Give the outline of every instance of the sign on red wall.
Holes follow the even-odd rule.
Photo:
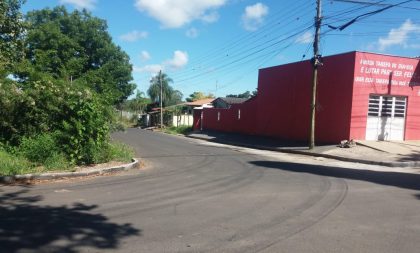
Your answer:
[[[414,59],[405,58],[361,53],[356,61],[355,72],[355,85],[388,85],[390,84],[394,86],[420,86],[420,70],[418,64],[418,60]]]

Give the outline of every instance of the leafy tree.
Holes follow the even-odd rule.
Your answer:
[[[257,89],[251,93],[250,91],[247,91],[243,93],[239,94],[235,95],[237,94],[230,94],[225,97],[245,98],[250,98],[256,96],[258,94],[258,90]]]
[[[25,63],[21,64],[18,73],[22,81],[32,81],[49,79],[62,80],[75,83],[92,88],[96,92],[103,95],[105,99],[115,104],[120,102],[128,97],[136,86],[131,83],[132,77],[131,73],[132,69],[128,55],[112,42],[111,37],[107,31],[106,21],[92,16],[87,10],[68,12],[65,7],[61,6],[52,9],[47,8],[30,12],[25,16],[29,26],[26,44],[27,51]]]
[[[191,94],[190,94],[188,98],[186,98],[186,99],[187,102],[191,102],[203,99],[210,98],[214,98],[214,95],[210,93],[208,94],[207,95],[202,92],[195,92]]]
[[[236,94],[230,94],[225,97],[228,97],[243,98],[250,98],[251,96],[251,95],[250,91],[246,91],[246,92],[240,94],[234,95]]]
[[[173,81],[167,74],[163,73],[160,74],[153,77],[150,81],[150,86],[147,91],[148,94],[152,101],[153,102],[158,103],[162,100],[163,106],[167,106],[171,99],[174,92],[173,88],[168,84],[173,82]],[[160,97],[161,90],[160,85],[162,85],[162,98]]]
[[[9,74],[12,68],[16,63],[20,61],[23,56],[23,36],[25,27],[25,23],[23,20],[23,16],[20,12],[20,8],[24,1],[22,0],[2,0],[0,3],[0,78],[3,78]]]
[[[136,96],[135,98],[125,101],[123,107],[124,110],[131,111],[136,113],[140,113],[144,111],[147,106],[147,105],[151,103],[151,100],[148,98],[146,98],[144,92],[141,92],[137,91]]]
[[[258,89],[255,89],[252,93],[252,97],[254,97],[258,95]]]
[[[167,106],[175,105],[179,104],[183,102],[182,100],[183,94],[178,90],[173,90],[172,95],[171,93],[171,98],[169,100],[167,104]]]

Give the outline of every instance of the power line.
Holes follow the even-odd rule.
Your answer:
[[[371,5],[372,3],[373,2],[368,2],[352,0],[332,0],[330,1],[338,2],[349,3],[356,4],[367,5]],[[405,6],[395,6],[397,7],[405,9],[418,10],[420,10],[420,8],[411,7]],[[379,6],[390,6],[390,4],[376,3],[378,4],[373,3],[374,5]]]
[[[274,40],[278,39],[277,33],[270,32],[277,27],[267,25],[262,28],[255,34],[250,36],[246,36],[245,39],[239,39],[230,44],[216,50],[218,53],[214,53],[210,54],[202,60],[195,60],[190,63],[190,65],[195,65],[194,69],[189,69],[180,73],[181,74],[174,74],[178,77],[188,75],[188,72],[193,72],[201,67],[196,65],[209,64],[222,61],[226,58],[230,58],[235,57],[242,54],[254,49],[256,41],[257,42],[263,41],[258,45],[263,45],[269,43]],[[285,9],[288,15],[282,16],[282,20],[277,20],[274,25],[278,26],[281,25],[285,27],[298,20],[300,20],[299,17],[305,15],[297,8],[291,8],[296,12],[290,13],[289,9]],[[216,54],[216,57],[210,57],[215,54]],[[289,21],[288,23],[282,24],[287,21]],[[214,49],[210,52],[216,51]],[[241,45],[238,48],[239,43]]]
[[[360,15],[354,18],[348,22],[342,25],[337,27],[330,25],[327,26],[331,28],[333,29],[337,29],[341,31],[343,30],[354,23],[360,19],[369,17],[370,16],[377,14],[394,7],[397,6],[410,2],[414,1],[412,0],[408,0],[397,4],[390,5],[380,9],[363,14]]]

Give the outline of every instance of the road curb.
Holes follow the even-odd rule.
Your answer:
[[[133,158],[131,163],[105,168],[96,169],[84,172],[63,172],[51,173],[29,174],[20,175],[6,176],[0,176],[0,183],[7,184],[18,182],[22,182],[34,180],[46,180],[57,179],[70,178],[90,176],[99,175],[116,172],[129,170],[138,167],[139,163],[138,159]]]
[[[225,144],[244,147],[265,150],[287,153],[304,155],[327,158],[332,159],[349,162],[353,162],[358,163],[372,165],[377,165],[389,167],[420,167],[420,162],[413,161],[407,162],[392,162],[376,161],[345,157],[333,155],[316,153],[310,151],[300,150],[296,150],[284,148],[274,148],[265,146],[249,144],[240,143],[229,141],[217,141],[212,139],[208,139],[203,137],[200,137],[185,135],[185,137],[202,140],[210,142]]]

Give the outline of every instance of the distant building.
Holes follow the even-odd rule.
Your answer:
[[[225,97],[219,97],[212,102],[214,108],[230,108],[232,105],[241,104],[248,100],[247,98],[226,97]]]
[[[393,56],[362,52],[350,52],[323,58],[323,66],[319,68],[316,113],[316,131],[315,136],[317,142],[335,143],[345,139],[374,140],[420,140],[420,66],[418,58],[413,58]],[[217,99],[213,102],[214,108],[206,108],[194,113],[194,129],[213,130],[268,136],[284,139],[307,141],[309,134],[309,130],[312,78],[312,66],[310,61],[303,61],[263,69],[259,70],[258,95],[242,103],[228,103],[222,99]]]

